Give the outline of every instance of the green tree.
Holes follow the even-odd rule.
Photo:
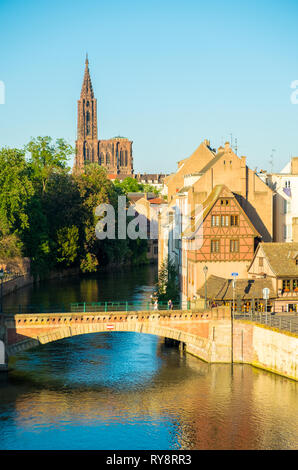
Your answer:
[[[67,166],[67,162],[69,158],[74,152],[73,148],[63,139],[56,139],[55,143],[51,137],[45,136],[47,137],[38,137],[32,140],[26,145],[25,150],[30,153],[29,163],[30,163],[36,180],[41,184],[42,193],[45,193],[49,179],[55,173],[67,172],[69,169]]]
[[[138,182],[135,178],[130,177],[126,177],[122,182],[120,182],[117,180],[116,179],[114,183],[116,187],[120,187],[125,194],[129,193],[130,192],[142,192],[144,188],[143,184],[139,183]]]
[[[106,170],[96,164],[90,164],[85,167],[83,172],[74,176],[74,179],[80,195],[82,207],[82,220],[84,228],[83,245],[83,255],[81,265],[83,271],[97,270],[98,262],[94,262],[96,257],[100,265],[108,263],[107,256],[107,250],[103,249],[109,244],[106,240],[101,241],[96,238],[95,228],[98,220],[95,214],[96,207],[103,203],[110,204],[117,209],[118,198],[118,194],[113,184],[107,177]]]
[[[158,275],[158,281],[156,285],[156,294],[159,301],[166,301],[170,300],[175,301],[179,300],[179,291],[178,272],[174,263],[168,259],[162,262]]]
[[[0,233],[0,258],[3,259],[19,257],[23,256],[22,255],[22,244],[16,234],[12,234],[8,233],[4,234],[4,232]]]
[[[27,210],[28,204],[34,193],[34,189],[33,184],[30,178],[30,172],[25,159],[25,153],[17,149],[13,149],[3,148],[0,152],[0,230],[6,232],[10,231],[19,234],[29,226],[29,222]]]
[[[79,232],[76,226],[70,227],[64,227],[58,230],[57,235],[57,259],[58,263],[61,263],[67,267],[71,266],[75,261],[78,255],[79,249],[79,244],[78,246],[79,238]]]

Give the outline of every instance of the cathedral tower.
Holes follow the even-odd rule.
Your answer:
[[[98,162],[97,149],[98,144],[97,129],[97,100],[95,99],[89,70],[88,56],[86,56],[84,78],[80,98],[78,101],[77,138],[76,145],[76,152],[75,167],[78,169],[82,169],[85,161],[94,162]]]
[[[86,56],[84,78],[80,98],[78,102],[77,129],[76,154],[74,165],[74,171],[82,171],[86,162],[97,163],[106,168],[108,174],[112,174],[120,177],[133,176],[132,141],[120,136],[105,140],[98,140],[97,127],[97,100],[95,99],[89,70],[89,65],[88,56]]]

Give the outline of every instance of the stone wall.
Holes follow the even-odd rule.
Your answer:
[[[278,374],[298,381],[298,335],[292,334],[262,325],[259,325],[252,322],[238,320],[234,321],[232,325],[230,320],[217,320],[211,319],[208,323],[208,334],[204,345],[200,348],[195,342],[189,341],[186,345],[186,351],[208,362],[215,363],[229,363],[229,362],[249,364]],[[230,341],[233,333],[233,345]],[[202,335],[199,331],[197,335]]]

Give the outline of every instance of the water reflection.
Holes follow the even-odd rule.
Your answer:
[[[297,447],[297,408],[296,404],[297,384],[287,379],[247,366],[238,365],[233,367],[233,374],[229,365],[209,365],[189,355],[183,356],[178,351],[164,346],[158,338],[150,335],[114,332],[73,337],[35,349],[29,359],[29,351],[16,359],[14,372],[9,375],[9,382],[1,387],[0,428],[2,439],[1,448],[37,448],[144,449],[284,449]]]
[[[297,383],[273,374],[247,366],[234,365],[207,364],[189,355],[181,355],[179,351],[165,346],[160,338],[150,335],[127,332],[112,332],[77,336],[47,344],[19,355],[11,360],[12,372],[0,376],[0,449],[229,449],[297,449],[298,422],[297,399]],[[63,302],[111,300],[149,299],[155,280],[156,268],[148,267],[127,272],[120,272],[94,277],[50,282],[18,291],[4,299],[6,304],[37,304],[50,305]]]
[[[155,265],[151,265],[143,267],[137,267],[128,270],[118,269],[108,273],[102,273],[86,276],[65,278],[58,280],[43,281],[35,285],[28,286],[13,293],[3,298],[3,309],[15,308],[16,306],[39,305],[45,307],[64,304],[66,307],[72,302],[92,302],[116,300],[114,301],[144,300],[149,299],[156,281],[157,269]]]

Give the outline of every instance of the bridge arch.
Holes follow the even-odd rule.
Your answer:
[[[179,325],[175,326],[162,325],[158,322],[130,322],[114,323],[112,329],[107,328],[108,325],[103,323],[87,324],[81,324],[69,326],[61,325],[60,328],[49,330],[34,337],[28,337],[21,340],[8,346],[7,350],[8,358],[18,353],[45,344],[65,339],[70,337],[88,334],[114,332],[133,332],[145,334],[150,334],[164,338],[175,340],[187,346],[188,344],[196,345],[204,351],[209,350],[209,342],[208,338],[202,337],[179,329]],[[206,354],[203,354],[203,359]]]

